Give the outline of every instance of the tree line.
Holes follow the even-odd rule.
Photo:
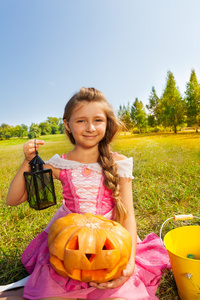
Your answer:
[[[167,72],[166,85],[160,98],[159,98],[153,85],[152,89],[148,99],[149,103],[145,108],[142,101],[136,98],[132,104],[131,103],[120,105],[118,112],[118,118],[124,123],[127,130],[140,133],[145,132],[174,131],[176,134],[178,129],[185,127],[195,127],[197,133],[200,122],[200,85],[198,82],[195,70],[193,69],[190,76],[189,82],[186,83],[186,89],[183,97],[176,84],[176,83],[173,73],[170,71]],[[13,126],[4,123],[0,125],[0,140],[7,139],[14,137],[22,137],[35,138],[41,135],[54,134],[63,133],[63,122],[62,118],[48,117],[47,120],[38,124],[32,123],[29,128],[24,124]]]
[[[26,137],[31,138],[29,139],[36,138],[42,135],[63,133],[63,122],[62,118],[50,117],[48,117],[46,121],[42,122],[39,124],[32,123],[30,127],[24,124],[19,125],[15,126],[11,126],[7,124],[4,123],[0,125],[0,140],[12,138],[10,137],[17,137],[21,138]]]
[[[126,105],[120,105],[118,112],[118,116],[125,125],[128,130],[135,132],[146,132],[173,131],[177,134],[177,130],[186,127],[195,127],[197,133],[200,122],[200,84],[198,83],[196,74],[194,69],[192,69],[189,81],[186,84],[186,89],[183,97],[176,84],[176,82],[173,73],[170,71],[167,72],[166,85],[160,98],[158,96],[154,87],[153,86],[148,100],[149,104],[145,106],[148,111],[147,114],[142,101],[139,101],[137,97],[131,105],[130,102]]]

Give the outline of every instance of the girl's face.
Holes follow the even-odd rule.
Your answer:
[[[99,142],[103,139],[106,131],[107,121],[107,117],[104,111],[102,103],[96,102],[91,102],[83,101],[76,106],[73,111],[69,121],[64,120],[65,127],[73,136],[76,142],[76,146],[80,146],[84,148],[91,148],[97,146]]]

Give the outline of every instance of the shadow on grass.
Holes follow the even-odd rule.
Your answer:
[[[163,272],[163,277],[162,275],[161,281],[158,288],[156,295],[157,296],[159,300],[181,300],[181,298],[179,297],[176,285],[174,278],[173,273],[171,269],[165,269]]]
[[[22,279],[27,276],[28,276],[28,274],[20,259],[20,258],[12,256],[14,257],[3,256],[5,257],[0,256],[0,285],[4,285],[12,283]]]

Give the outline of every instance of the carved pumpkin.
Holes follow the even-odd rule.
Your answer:
[[[76,280],[87,282],[94,281],[98,283],[105,282],[120,276],[122,271],[126,266],[129,260],[131,252],[132,240],[128,231],[118,223],[99,215],[95,216],[91,214],[83,214],[83,215],[72,213],[55,221],[51,226],[49,231],[48,240],[50,255],[50,263],[57,273],[64,277],[70,277]]]

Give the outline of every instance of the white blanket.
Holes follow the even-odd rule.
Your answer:
[[[23,287],[27,281],[29,277],[29,276],[26,277],[16,282],[9,284],[0,286],[0,292],[1,292],[12,289],[20,287]]]

